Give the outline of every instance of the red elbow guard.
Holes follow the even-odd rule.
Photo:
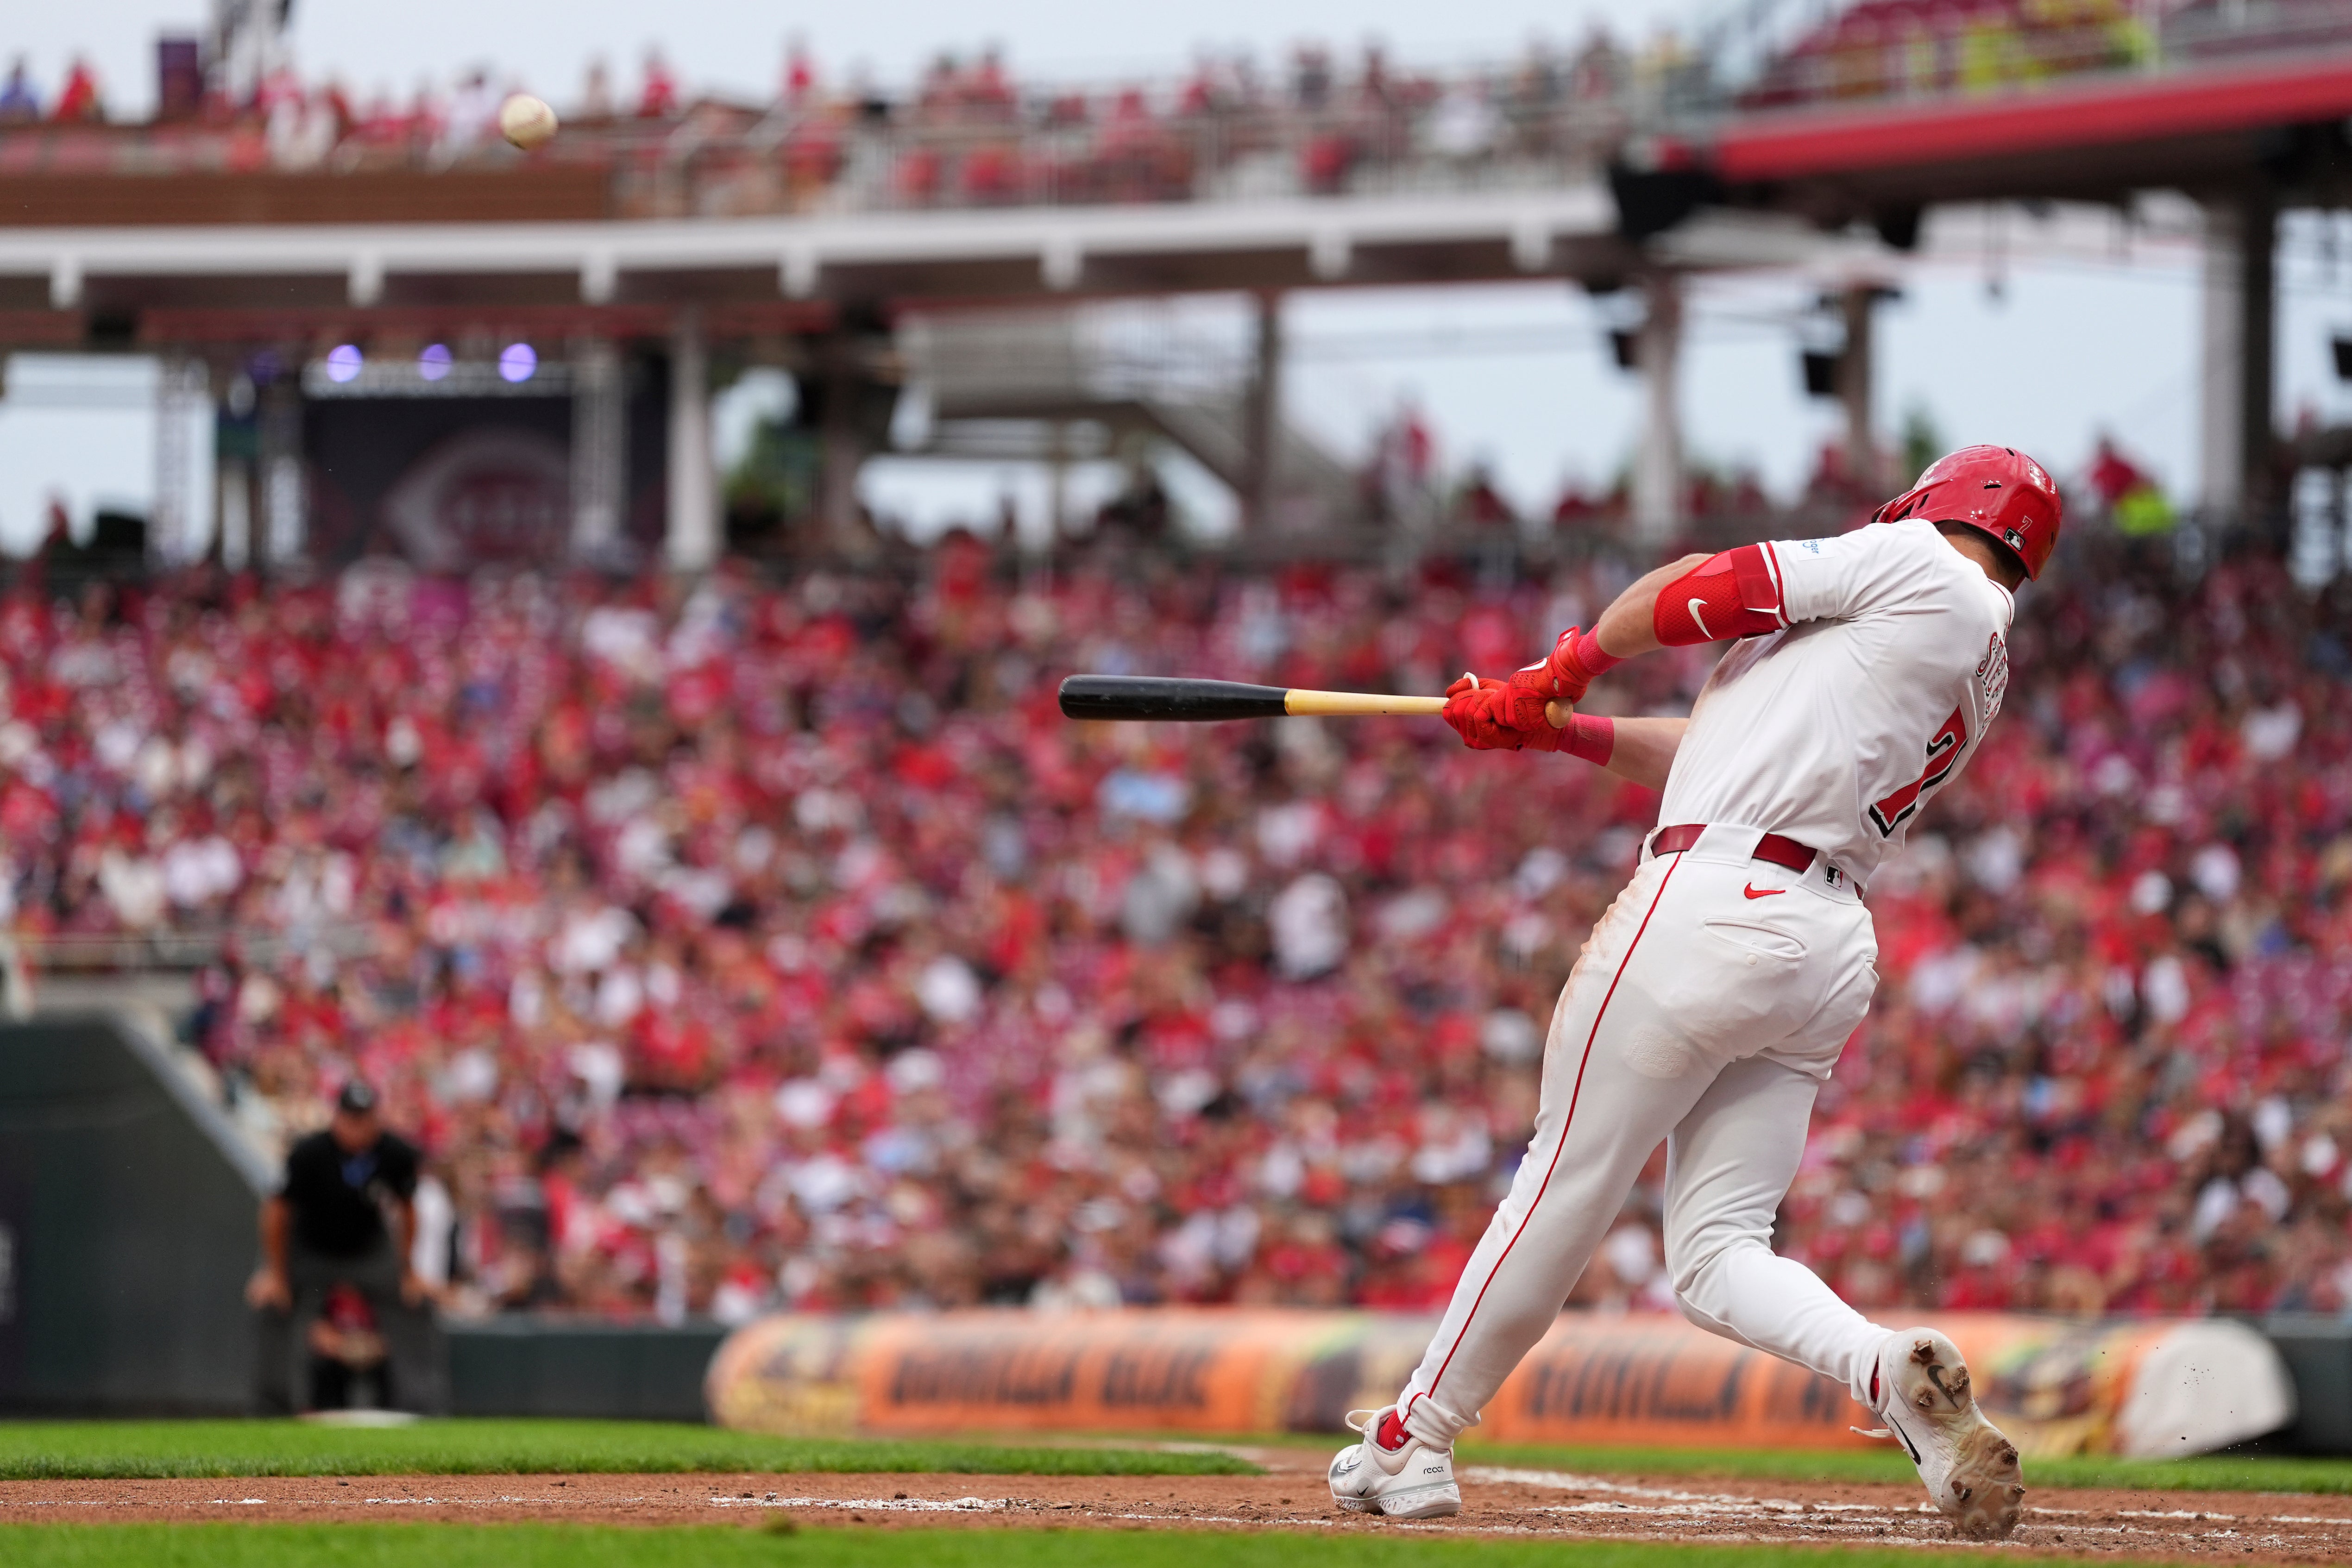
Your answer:
[[[1691,645],[1768,632],[1786,627],[1777,574],[1766,546],[1749,545],[1717,554],[1661,589],[1654,608],[1654,632],[1663,646]]]

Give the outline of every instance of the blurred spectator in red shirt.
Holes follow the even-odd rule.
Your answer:
[[[61,122],[100,122],[105,117],[99,84],[94,70],[85,57],[76,56],[56,105],[53,118]]]
[[[680,107],[676,80],[658,47],[648,47],[644,58],[644,83],[636,111],[639,119],[667,119],[677,113]]]

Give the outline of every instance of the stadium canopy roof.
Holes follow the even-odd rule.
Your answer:
[[[1595,182],[1555,188],[1404,196],[719,219],[265,225],[123,225],[0,228],[0,310],[16,319],[80,309],[90,311],[576,310],[695,303],[722,307],[794,301],[983,298],[1050,294],[1268,288],[1322,284],[1444,282],[1543,275],[1621,276],[1638,259],[1618,236],[1616,210],[1606,187]]]
[[[2333,204],[2352,193],[2352,168],[2343,125],[2352,111],[2352,49],[2141,76],[2078,78],[1990,96],[1875,101],[1865,106],[1764,111],[1733,116],[1703,139],[1697,158],[1741,204],[1784,208],[1832,223],[1939,203],[2011,199],[2120,201],[2137,189],[2217,189],[2263,176],[2295,195]]]

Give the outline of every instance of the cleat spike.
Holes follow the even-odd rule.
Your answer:
[[[2017,1448],[1988,1420],[1977,1403],[1966,1362],[1951,1341],[1934,1331],[1921,1330],[1891,1336],[1873,1379],[1884,1402],[1878,1411],[1916,1463],[1932,1505],[1949,1518],[1958,1534],[1969,1539],[2001,1539],[2019,1524],[2024,1493]]]

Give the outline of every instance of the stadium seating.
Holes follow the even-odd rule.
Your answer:
[[[37,958],[131,937],[214,951],[194,1032],[250,1129],[270,1138],[312,1124],[344,1075],[363,1072],[432,1156],[427,1247],[452,1308],[740,1318],[765,1306],[1201,1301],[1432,1306],[1444,1300],[1528,1134],[1551,998],[1654,817],[1655,799],[1566,758],[1473,754],[1428,722],[1077,727],[1058,717],[1052,690],[1070,670],[1181,672],[1326,685],[1434,690],[1461,667],[1506,667],[1597,607],[1626,573],[1607,560],[1504,587],[1328,567],[1255,576],[1129,559],[1021,577],[961,537],[892,576],[719,577],[695,588],[522,576],[441,582],[371,561],[310,590],[198,579],[53,606],[21,584],[0,602],[0,812],[16,940]],[[1908,857],[1871,888],[1885,984],[1823,1099],[1779,1239],[1861,1303],[2166,1312],[2347,1305],[2352,1142],[2352,733],[2346,601],[2305,596],[2267,552],[2236,554],[2189,583],[2113,544],[2023,596],[2006,715],[1967,774],[1926,813]],[[1655,1229],[1657,1164],[1578,1292],[1592,1303],[1666,1307]],[[1686,702],[1708,660],[1694,649],[1633,664],[1595,691],[1601,706],[1638,712]]]
[[[992,53],[967,61],[944,54],[911,86],[889,90],[862,78],[828,82],[803,54],[791,57],[779,96],[766,102],[686,92],[657,57],[648,58],[634,113],[623,111],[600,65],[579,99],[560,100],[565,131],[530,166],[537,180],[607,173],[617,209],[631,215],[705,216],[783,212],[1185,201],[1273,194],[1430,190],[1486,181],[1518,186],[1600,167],[1622,132],[1625,55],[1598,29],[1572,53],[1537,40],[1517,57],[1470,68],[1404,71],[1373,46],[1341,69],[1323,48],[1302,45],[1285,71],[1265,72],[1246,55],[1205,55],[1185,74],[1090,85],[1017,81]],[[215,92],[191,110],[147,123],[109,123],[95,78],[82,69],[53,102],[20,62],[0,90],[0,171],[14,174],[386,173],[511,171],[518,165],[495,124],[502,91],[475,68],[447,95],[427,83],[408,101],[357,97],[338,78],[305,82],[289,66],[264,77],[239,100]]]

